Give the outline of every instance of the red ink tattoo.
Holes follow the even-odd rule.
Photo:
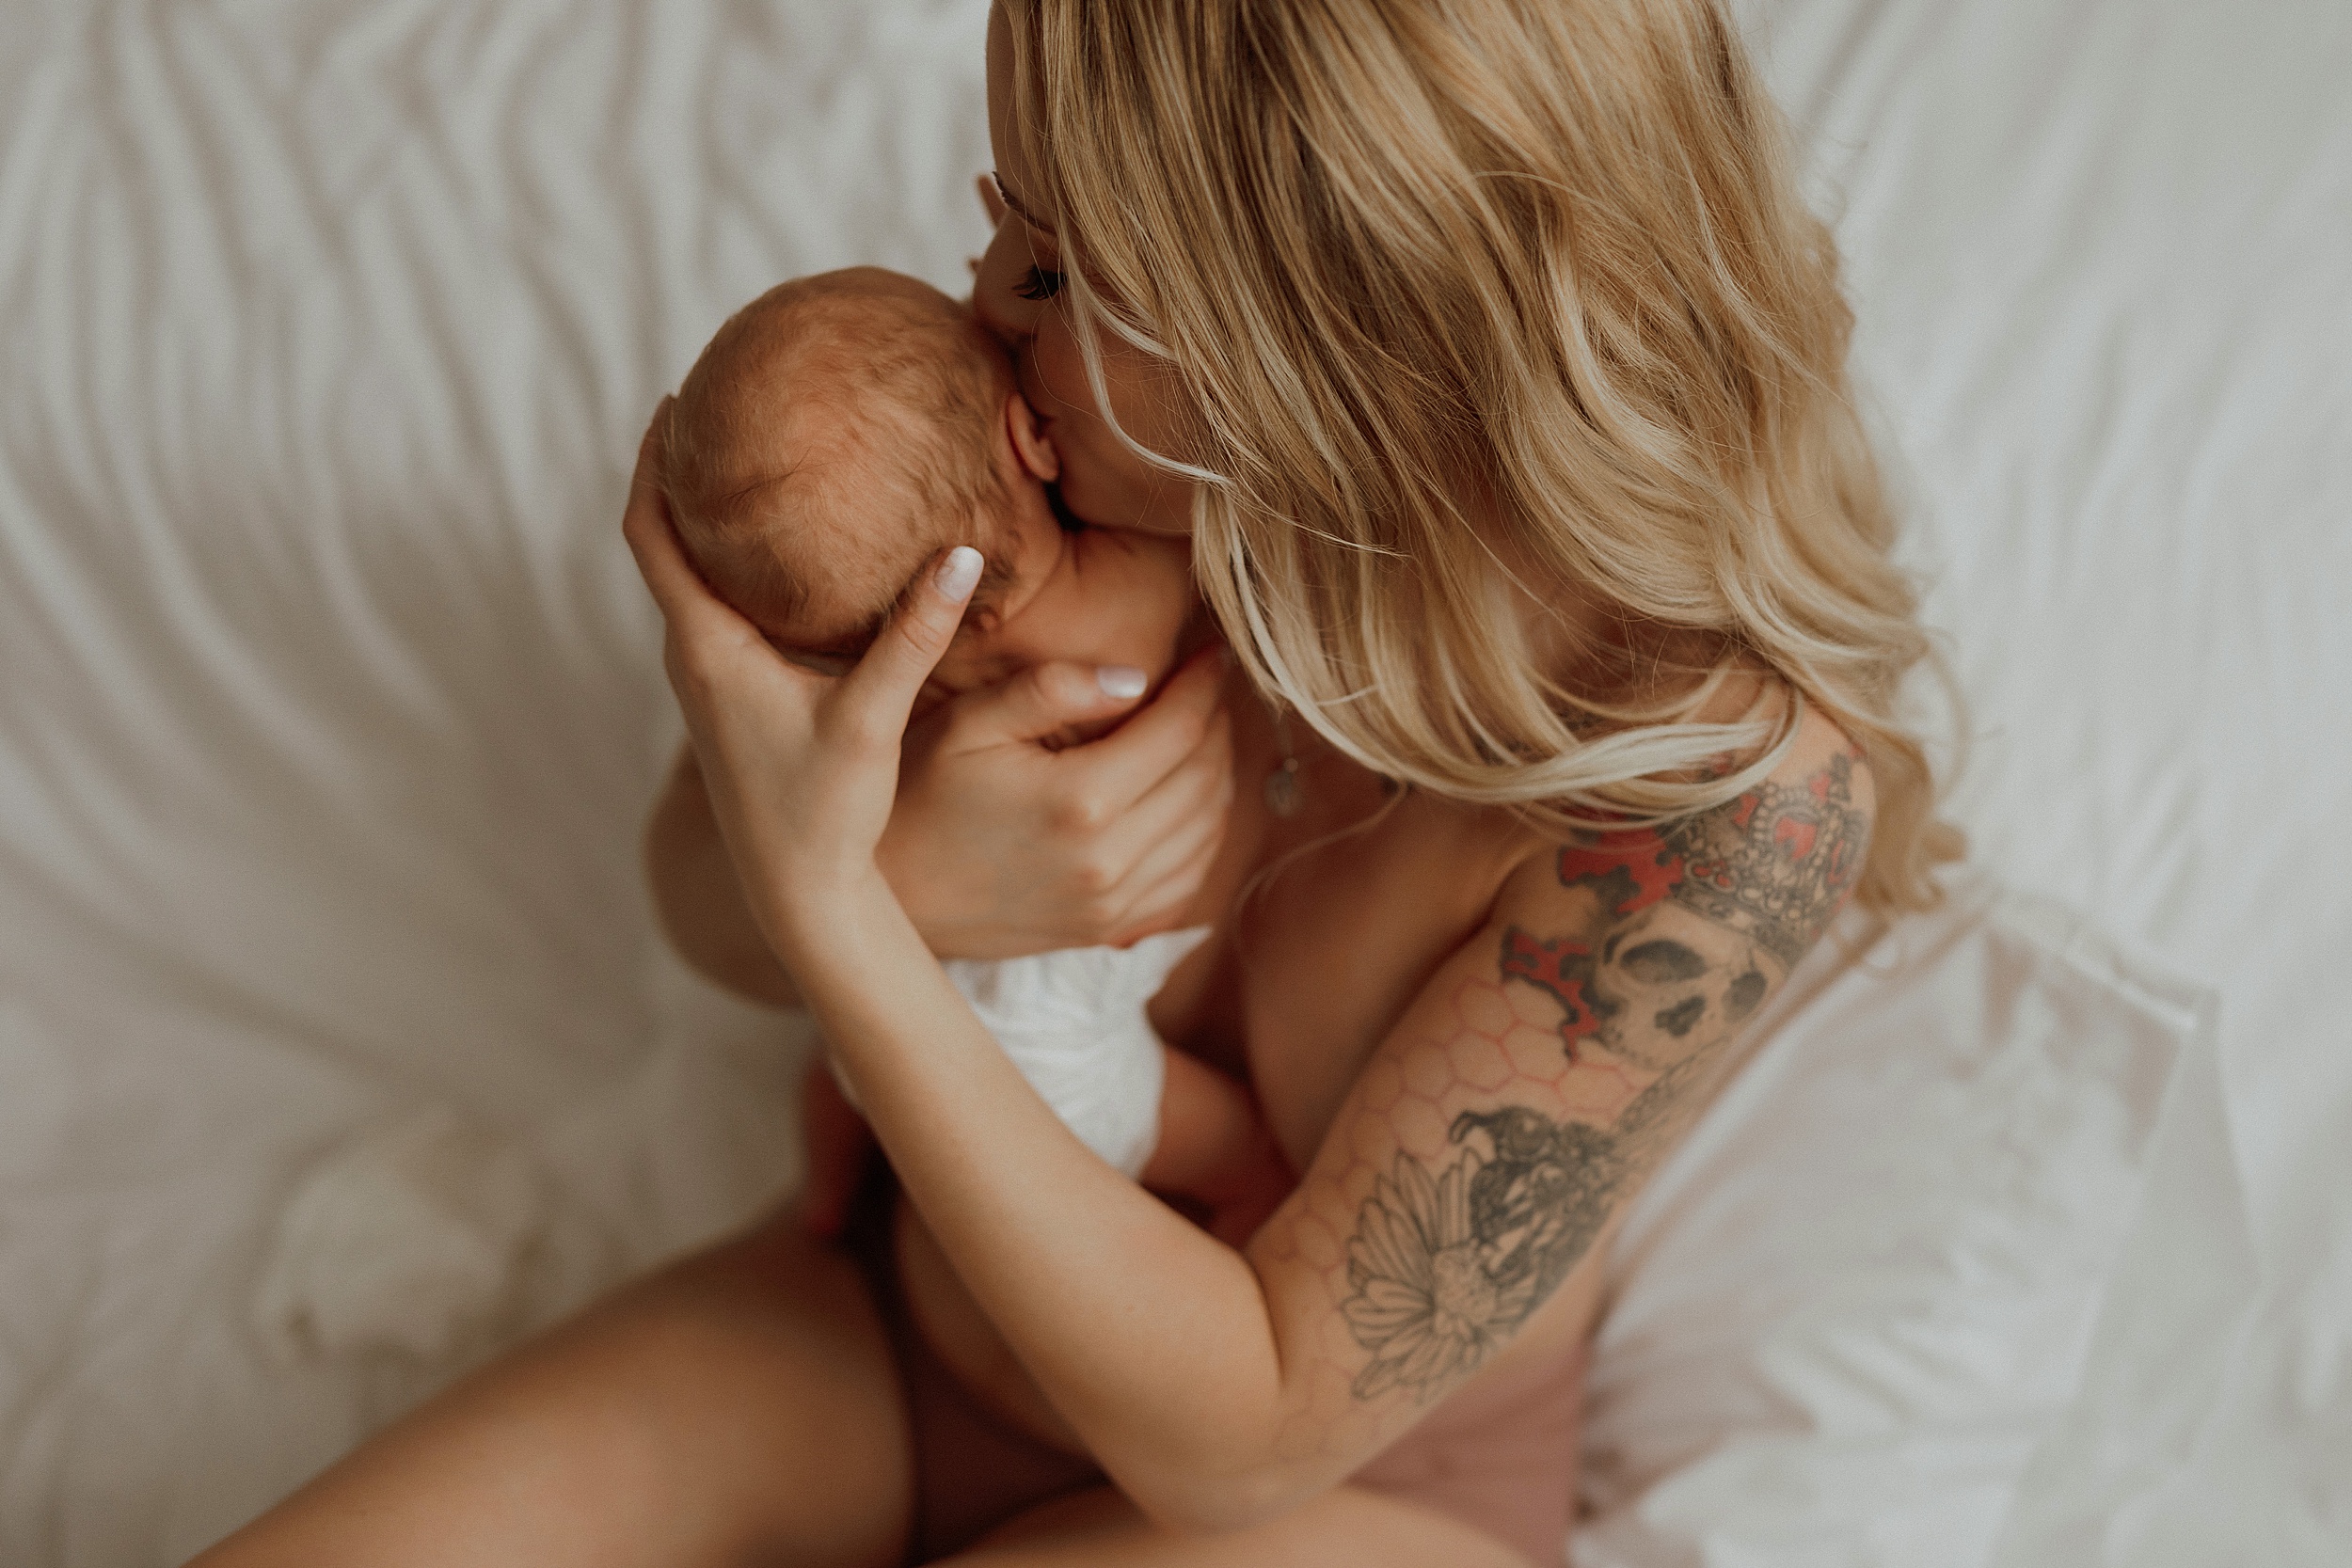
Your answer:
[[[1604,914],[1615,920],[1628,917],[1669,896],[1687,875],[1683,854],[1653,830],[1633,830],[1594,834],[1585,841],[1562,847],[1558,853],[1555,873],[1563,888],[1592,887],[1601,898]]]
[[[1688,874],[1683,856],[1653,829],[1595,833],[1558,851],[1555,872],[1564,888],[1591,888],[1600,901],[1600,918],[1613,927],[1673,895]],[[1505,931],[1500,961],[1500,977],[1528,983],[1551,997],[1563,1010],[1557,1035],[1569,1063],[1582,1061],[1579,1044],[1601,1029],[1612,1012],[1591,990],[1598,960],[1593,943],[1572,936],[1544,941],[1515,926]]]
[[[1504,980],[1521,980],[1547,993],[1559,1005],[1563,1015],[1556,1033],[1570,1063],[1580,1061],[1579,1043],[1599,1028],[1602,1021],[1586,990],[1597,967],[1589,945],[1567,938],[1547,942],[1536,939],[1515,925],[1504,933],[1499,971]]]

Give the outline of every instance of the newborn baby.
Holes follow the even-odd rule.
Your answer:
[[[980,549],[986,565],[961,628],[917,700],[916,712],[1048,659],[1126,668],[1154,685],[1172,668],[1193,608],[1186,541],[1061,524],[1047,488],[1059,466],[1002,352],[961,306],[916,279],[860,267],[785,283],[737,313],[713,339],[665,412],[662,482],[679,538],[706,581],[790,660],[828,673],[849,669],[871,641],[905,584],[942,549],[963,543]],[[1219,1073],[1159,1043],[1143,1020],[1143,1006],[1200,932],[1152,937],[1127,950],[1098,948],[996,963],[950,962],[948,973],[1043,1097],[1097,1153],[1147,1184],[1216,1205],[1225,1182],[1207,1171],[1206,1148],[1267,1149],[1246,1095]],[[1162,1130],[1183,1128],[1184,1148],[1163,1148]]]
[[[929,559],[954,544],[977,546],[987,562],[960,632],[917,702],[917,715],[950,694],[995,683],[1029,665],[1056,658],[1140,671],[1154,683],[1171,668],[1192,610],[1188,545],[1175,538],[1063,526],[1047,489],[1059,466],[1002,352],[961,306],[920,281],[879,269],[855,268],[784,283],[736,314],[707,346],[666,412],[663,481],[684,547],[714,592],[752,621],[788,659],[829,673],[846,670],[864,652],[904,586]]]

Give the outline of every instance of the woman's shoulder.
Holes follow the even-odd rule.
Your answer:
[[[1852,895],[1865,870],[1877,803],[1867,755],[1826,713],[1809,707],[1797,718],[1793,740],[1770,771],[1725,802],[1665,826],[1660,837],[1681,864],[1684,900],[1721,922],[1747,929],[1786,969],[1793,967]]]
[[[1576,833],[1567,840],[1531,844],[1502,888],[1501,903],[1507,911],[1529,913],[1570,903],[1596,932],[1595,952],[1608,948],[1608,936],[1656,926],[1661,906],[1675,911],[1677,924],[1701,923],[1718,939],[1749,954],[1775,986],[1802,958],[1856,889],[1867,861],[1877,798],[1866,754],[1826,713],[1804,706],[1772,767],[1723,800],[1677,818],[1645,827]]]

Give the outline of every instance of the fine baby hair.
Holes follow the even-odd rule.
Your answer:
[[[862,266],[789,281],[770,290],[731,317],[712,339],[664,412],[660,478],[682,544],[711,588],[766,631],[855,642],[884,611],[923,559],[956,543],[990,547],[990,526],[1007,501],[1006,478],[994,459],[994,426],[1015,383],[1003,353],[958,303],[915,278]],[[895,525],[880,537],[850,523],[857,515],[887,515]]]

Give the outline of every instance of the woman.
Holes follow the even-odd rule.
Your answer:
[[[1115,704],[1061,670],[971,705],[900,760],[907,707],[971,589],[960,557],[920,578],[855,672],[833,681],[787,664],[692,578],[646,484],[634,492],[627,532],[671,627],[667,657],[694,743],[653,837],[680,944],[747,990],[810,999],[913,1204],[1012,1357],[1110,1484],[978,1457],[962,1525],[988,1562],[1473,1563],[1549,1556],[1565,1526],[1565,1390],[1531,1412],[1514,1394],[1558,1388],[1596,1323],[1600,1258],[1629,1196],[1739,1062],[1740,1033],[1851,891],[1883,910],[1924,903],[1943,845],[1918,746],[1890,718],[1894,686],[1922,648],[1842,371],[1848,324],[1827,236],[1796,201],[1772,114],[1709,0],[1005,1],[990,24],[991,114],[1006,214],[979,274],[977,309],[1012,347],[1063,460],[1067,506],[1092,524],[1193,531],[1197,571],[1238,669],[1199,665],[1111,739],[1051,758],[1017,741]],[[921,1506],[901,1374],[866,1275],[787,1219],[633,1288],[427,1406],[205,1561],[895,1561]],[[1236,1253],[1087,1156],[1001,1058],[927,952],[1022,952],[1169,926],[1189,908],[1222,912],[1228,937],[1187,960],[1153,1007],[1167,1037],[1250,1077],[1300,1186]]]

